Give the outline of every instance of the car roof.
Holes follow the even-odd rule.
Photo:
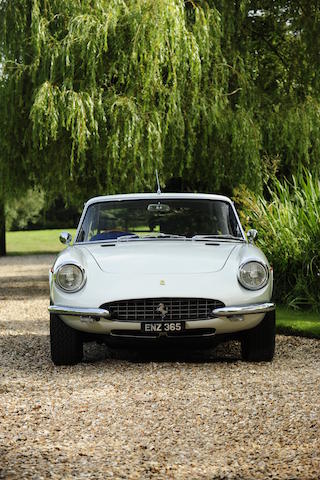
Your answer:
[[[133,200],[146,199],[154,200],[173,199],[197,199],[218,200],[222,201],[231,202],[230,198],[222,195],[213,194],[195,193],[136,193],[134,194],[124,194],[110,195],[94,197],[90,199],[86,202],[86,206],[96,203],[111,201]]]

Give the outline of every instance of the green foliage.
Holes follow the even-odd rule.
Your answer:
[[[82,199],[93,194],[154,189],[154,169],[159,169],[162,183],[167,183],[171,177],[182,177],[191,190],[231,192],[233,187],[243,183],[256,193],[262,189],[263,158],[279,157],[279,174],[298,173],[304,166],[319,172],[320,137],[319,70],[319,35],[320,11],[318,2],[303,0],[239,0],[235,2],[220,0],[203,2],[199,0],[89,0],[1,0],[0,5],[0,55],[3,65],[0,76],[0,114],[3,122],[0,137],[1,196],[16,195],[17,191],[36,184],[53,196],[61,194],[66,198],[77,196]]]
[[[235,200],[240,207],[242,220],[246,228],[250,226],[256,228],[259,233],[258,245],[262,248],[274,268],[275,280],[275,296],[278,301],[295,306],[307,305],[314,309],[320,311],[320,182],[319,177],[314,177],[309,173],[305,172],[296,176],[292,176],[292,180],[281,182],[275,179],[269,189],[269,200],[257,196],[244,187],[235,190]]]
[[[45,196],[43,192],[38,190],[32,190],[30,189],[20,198],[12,200],[6,207],[6,231],[15,230],[21,230],[35,223],[39,220],[42,210],[45,204]]]
[[[255,113],[246,93],[253,83],[247,73],[247,64],[238,53],[231,60],[235,65],[228,65],[222,50],[225,25],[220,11],[211,3],[164,0],[159,3],[152,0],[101,0],[64,2],[60,0],[11,0],[0,2],[1,49],[4,59],[0,101],[5,126],[0,141],[17,177],[41,185],[48,192],[62,192],[66,198],[74,191],[82,197],[98,193],[153,189],[155,167],[160,170],[163,184],[172,176],[183,176],[192,187],[212,191],[231,187],[240,181],[248,183],[254,191],[261,187],[259,156],[261,144],[260,126],[255,121]],[[245,2],[241,2],[240,22],[245,18]],[[241,92],[237,102],[232,101],[236,92]],[[8,171],[9,165],[3,161],[3,170]]]
[[[270,155],[278,155],[281,159],[281,173],[288,175],[293,172],[299,173],[306,167],[314,171],[319,174],[320,142],[320,106],[317,99],[308,97],[301,104],[289,106],[287,110],[274,107],[273,110],[265,123],[265,141]]]

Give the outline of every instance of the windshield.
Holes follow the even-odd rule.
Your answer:
[[[158,238],[181,237],[191,238],[197,236],[214,236],[243,238],[240,227],[231,205],[227,202],[218,200],[192,199],[174,199],[148,200],[135,200],[110,201],[93,204],[89,206],[82,224],[76,242],[83,242],[115,240],[123,236],[123,240],[154,237]]]

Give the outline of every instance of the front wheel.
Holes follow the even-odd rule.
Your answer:
[[[83,342],[81,337],[81,333],[65,324],[57,315],[50,314],[50,333],[51,355],[52,362],[56,365],[71,365],[81,362],[83,355]]]
[[[241,351],[243,360],[255,362],[266,361],[270,361],[274,358],[275,344],[275,310],[267,313],[261,323],[254,328],[246,332],[241,340]]]

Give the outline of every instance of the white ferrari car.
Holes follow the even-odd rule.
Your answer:
[[[72,246],[71,235],[64,231],[60,236],[61,241],[69,245],[58,256],[50,272],[50,319],[51,357],[55,365],[75,364],[83,359],[83,342],[90,341],[130,345],[139,343],[166,347],[172,343],[186,349],[213,346],[220,342],[235,339],[241,341],[242,358],[247,361],[272,361],[275,347],[275,306],[272,300],[273,272],[265,256],[253,243],[257,231],[251,230],[245,235],[232,201],[224,196],[209,194],[185,194],[156,193],[101,196],[89,200],[85,205]]]

